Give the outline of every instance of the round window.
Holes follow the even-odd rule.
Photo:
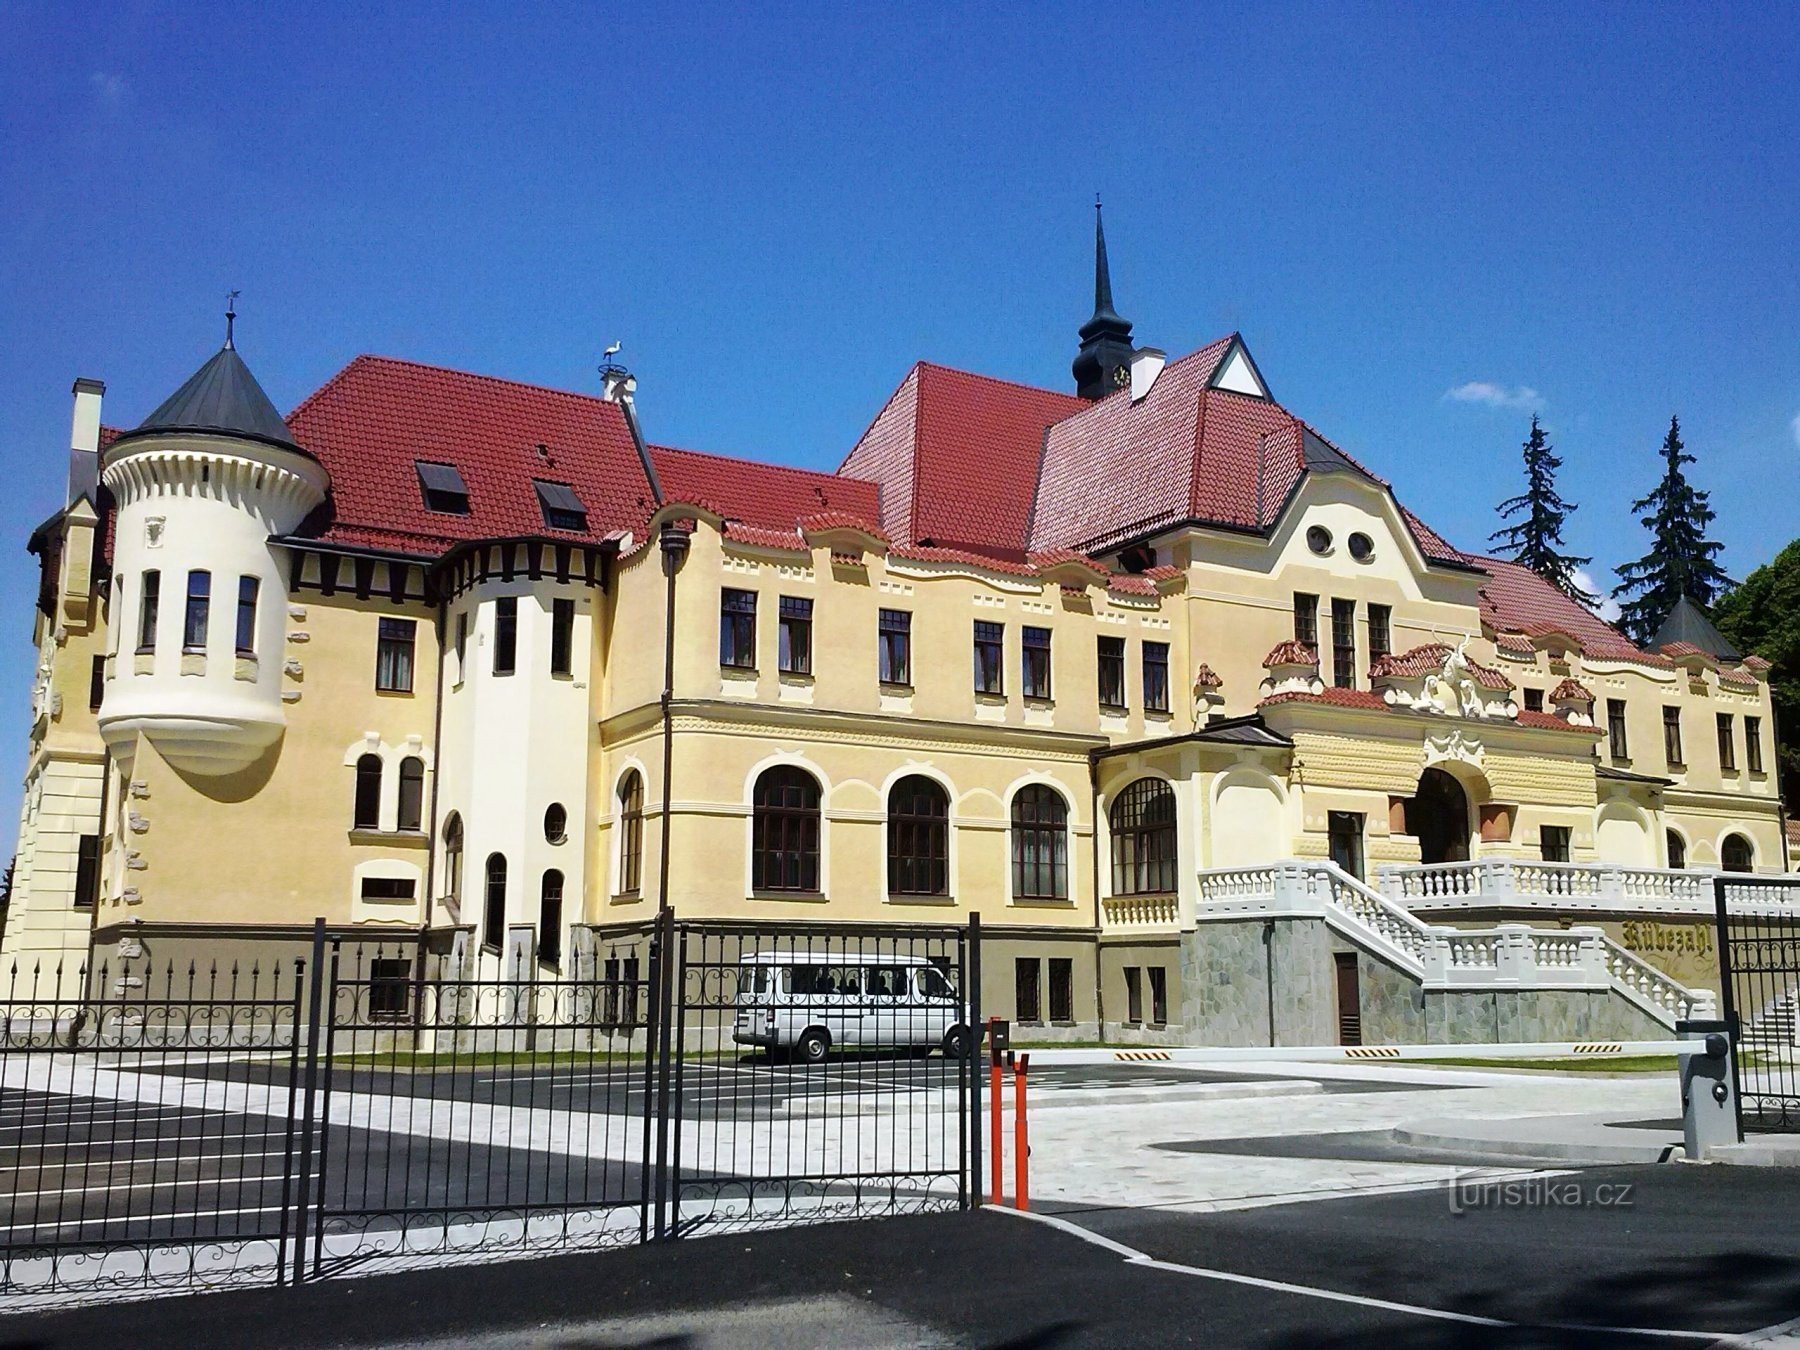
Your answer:
[[[1323,526],[1315,525],[1307,530],[1306,538],[1309,547],[1315,554],[1324,555],[1330,552],[1333,540],[1331,532]]]
[[[1358,532],[1349,536],[1348,547],[1351,557],[1360,562],[1368,561],[1373,555],[1373,543],[1371,537],[1364,533]]]
[[[544,831],[547,841],[552,844],[560,844],[565,841],[566,835],[567,815],[565,807],[559,803],[553,803],[547,808],[544,819]]]

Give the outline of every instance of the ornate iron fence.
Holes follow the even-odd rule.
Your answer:
[[[970,1206],[980,1158],[975,1089],[979,924],[901,929],[679,922],[666,912],[654,924],[583,930],[553,966],[527,943],[484,954],[462,937],[435,960],[420,941],[330,940],[320,924],[309,957],[268,967],[83,973],[60,998],[61,980],[17,970],[0,999],[0,1306],[10,1301],[310,1280],[354,1269],[640,1242],[711,1231]]]
[[[1740,1131],[1789,1131],[1800,1127],[1800,959],[1800,914],[1792,906],[1800,897],[1800,879],[1726,874],[1714,878],[1721,989],[1721,1013],[1733,1032],[1735,1081]]]

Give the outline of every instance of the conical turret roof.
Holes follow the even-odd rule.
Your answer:
[[[1741,660],[1740,654],[1717,629],[1699,604],[1684,594],[1678,599],[1650,644],[1659,651],[1678,643],[1686,643],[1723,661],[1734,662]]]
[[[228,342],[128,435],[133,436],[195,432],[245,437],[304,453],[279,413],[235,349]]]

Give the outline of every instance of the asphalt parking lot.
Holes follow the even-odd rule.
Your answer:
[[[1228,1214],[1088,1212],[1079,1223],[1125,1249],[1110,1248],[1057,1229],[996,1212],[895,1219],[693,1239],[675,1244],[196,1297],[96,1308],[17,1318],[0,1327],[0,1345],[59,1350],[124,1343],[150,1350],[359,1350],[374,1346],[584,1347],[818,1347],[895,1346],[1040,1347],[1244,1346],[1267,1350],[1422,1350],[1426,1347],[1586,1347],[1699,1345],[1776,1326],[1800,1314],[1800,1260],[1791,1233],[1800,1180],[1772,1179],[1754,1169],[1589,1169],[1577,1181],[1633,1186],[1630,1206],[1498,1208],[1456,1215],[1441,1191],[1288,1205]]]

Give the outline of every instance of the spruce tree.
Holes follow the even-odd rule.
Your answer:
[[[1489,538],[1510,552],[1513,561],[1531,569],[1571,598],[1592,608],[1600,598],[1586,591],[1576,579],[1576,571],[1590,562],[1591,558],[1563,552],[1563,527],[1577,506],[1560,497],[1555,486],[1555,476],[1563,461],[1555,455],[1534,413],[1528,438],[1522,445],[1526,479],[1526,491],[1501,503],[1498,509],[1502,519],[1523,516],[1518,522],[1495,531]]]
[[[1631,508],[1654,539],[1645,557],[1617,568],[1621,583],[1611,594],[1622,598],[1620,625],[1639,644],[1649,641],[1682,595],[1707,608],[1732,584],[1715,559],[1724,546],[1707,538],[1707,532],[1715,517],[1707,492],[1693,488],[1682,469],[1695,461],[1680,440],[1678,418],[1673,416],[1661,450],[1666,465],[1661,482],[1648,495],[1634,502]]]

